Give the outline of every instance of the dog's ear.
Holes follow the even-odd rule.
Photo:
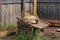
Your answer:
[[[25,10],[23,10],[23,13],[25,13]]]

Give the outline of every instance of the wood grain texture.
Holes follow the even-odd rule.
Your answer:
[[[21,18],[19,19],[24,23],[26,24],[24,25],[31,25],[31,26],[36,28],[43,29],[49,26],[48,24],[43,22],[39,20],[37,24],[33,24]]]
[[[2,3],[21,3],[21,0],[2,0]]]
[[[37,11],[37,0],[34,0],[34,14],[36,17]]]
[[[16,17],[21,17],[21,5],[19,4],[10,4],[8,5],[2,5],[2,11],[1,9],[2,15],[1,14],[2,18],[2,24],[5,24],[16,23],[17,20]]]
[[[58,2],[58,0],[53,1],[53,0],[49,2],[48,1],[46,2],[39,2],[37,8],[38,6],[37,11],[38,11],[38,15],[41,19],[42,18],[50,20],[57,20],[58,21],[59,20],[60,22],[60,2]]]
[[[0,28],[1,26],[1,0],[0,1]]]
[[[37,0],[38,4],[37,4],[37,13],[40,18],[43,18],[48,20],[57,20],[57,21],[60,21],[60,0]],[[3,2],[2,3],[7,3],[7,4],[3,4],[4,7],[2,7],[3,10],[2,10],[2,14],[6,14],[7,16],[6,15],[7,19],[6,19],[6,22],[7,24],[10,23],[10,14],[9,13],[10,13],[10,5],[14,6],[14,7],[12,7],[14,11],[12,12],[12,17],[13,15],[17,15],[20,16],[20,14],[21,12],[19,12],[19,9],[21,11],[22,8],[21,4],[18,4],[18,5],[16,3],[18,3],[17,0],[9,0],[8,2],[7,0],[3,0]],[[26,0],[27,3],[26,4],[28,4],[27,9],[29,8],[29,10],[31,10],[31,13],[33,13],[33,10],[34,8],[33,8],[33,2],[34,2],[34,0]],[[13,22],[14,22],[16,16],[12,18]],[[2,20],[4,24],[4,18],[5,16],[2,18]],[[31,5],[31,9],[29,7]],[[5,8],[7,12],[5,12]],[[14,5],[12,3],[15,3]],[[10,2],[11,4],[9,4]],[[3,13],[4,11],[5,13]],[[21,0],[18,1],[21,1]],[[19,7],[17,8],[17,7]],[[20,5],[20,6],[19,6]],[[6,7],[5,7],[6,6]],[[21,8],[20,7],[21,7]],[[7,9],[6,9],[7,8]],[[13,20],[14,19],[14,20]],[[7,21],[8,20],[8,21]]]

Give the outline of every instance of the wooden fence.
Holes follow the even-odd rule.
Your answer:
[[[1,22],[2,26],[4,24],[8,25],[7,24],[14,23],[18,22],[17,21],[16,17],[21,17],[22,5],[22,4],[21,0],[20,1],[12,0],[4,0],[2,1],[1,10]],[[26,3],[25,6],[27,10],[33,10],[31,9],[34,7],[30,7],[33,5],[30,3]],[[31,12],[32,12],[33,11],[31,11]]]
[[[16,23],[16,17],[21,17],[22,5],[22,0],[3,0],[2,2],[1,11],[1,15],[0,13],[1,18],[0,19],[2,20],[1,24],[7,24],[12,23]],[[50,20],[59,20],[60,22],[60,0],[36,0],[38,1],[37,8],[37,13],[40,18],[42,18]],[[33,0],[25,0],[26,2],[25,6],[27,10],[29,10],[32,14],[33,12]]]
[[[19,4],[10,4],[4,5],[4,3],[1,7],[1,12],[2,20],[2,24],[6,24],[15,23],[16,21],[16,17],[21,17],[21,5]]]

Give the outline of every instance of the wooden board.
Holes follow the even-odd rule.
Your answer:
[[[19,19],[26,23],[36,28],[38,28],[42,29],[48,27],[49,25],[45,23],[38,20],[38,23],[36,24],[29,23],[29,22],[21,18]]]
[[[16,27],[14,28],[13,28],[6,30],[0,30],[0,38],[3,37],[7,36],[7,35],[12,33],[15,32],[17,33],[18,29],[17,31],[18,28]]]
[[[2,12],[1,17],[1,22],[3,23],[0,23],[4,25],[5,23],[7,25],[11,23],[13,24],[16,23],[17,19],[16,21],[16,17],[21,17],[21,4],[7,4],[9,5],[5,4],[7,5],[4,4],[2,5],[1,6],[1,14]]]
[[[60,26],[60,21],[56,20],[45,20],[48,22],[52,24],[52,26]]]
[[[0,28],[1,26],[1,0],[0,1]]]

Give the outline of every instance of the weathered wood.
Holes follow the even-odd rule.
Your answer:
[[[36,17],[37,11],[37,0],[34,0],[34,14]]]
[[[37,5],[38,9],[37,7],[38,12],[39,13],[37,13],[39,17],[44,19],[51,20],[55,20],[60,21],[60,15],[59,17],[60,13],[60,0],[38,0],[40,1]]]
[[[21,18],[19,19],[26,23],[36,28],[44,29],[45,28],[48,26],[49,26],[49,25],[38,20],[38,23],[36,24],[29,23],[29,22]]]
[[[16,23],[17,22],[16,17],[21,17],[21,5],[19,4],[11,4],[5,5],[6,4],[2,5],[2,6],[1,10],[2,8],[1,12],[2,12],[1,16],[2,20],[1,18],[2,22],[2,24],[7,24],[7,25],[11,23]]]
[[[60,26],[60,21],[54,20],[45,20],[48,22],[52,24],[50,25],[56,26]]]
[[[0,30],[0,38],[7,36],[9,34],[10,34],[14,32],[18,33],[18,29],[19,28],[15,27],[7,30]]]
[[[1,26],[1,6],[2,2],[1,4],[2,0],[0,0],[0,28]]]
[[[21,0],[2,0],[2,3],[21,3]]]
[[[17,18],[18,20],[18,22],[20,22],[20,25],[24,25],[24,27],[32,27],[32,29],[31,33],[32,31],[31,36],[31,40],[40,40],[40,37],[43,37],[44,33],[44,28],[45,28],[50,25],[44,23],[39,20],[37,24],[34,24],[30,23],[27,21],[21,18]],[[19,21],[19,20],[20,20],[21,21]],[[44,25],[44,26],[43,27],[43,25]]]

